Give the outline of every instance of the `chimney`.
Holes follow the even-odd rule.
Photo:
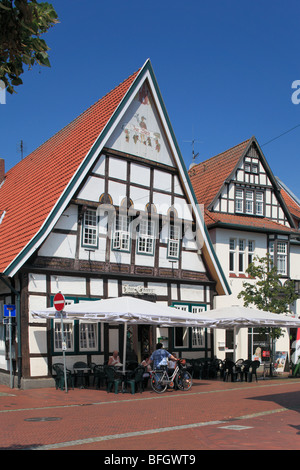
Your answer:
[[[5,160],[1,158],[0,159],[0,184],[4,181],[5,175]]]

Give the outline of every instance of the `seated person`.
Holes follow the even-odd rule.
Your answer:
[[[118,351],[113,351],[113,355],[109,357],[108,365],[111,366],[120,366],[122,365],[118,354],[119,354]]]
[[[141,365],[145,367],[145,371],[143,375],[143,383],[144,387],[147,387],[148,379],[149,379],[151,370],[152,370],[151,365],[150,356],[148,355],[144,355],[143,358],[143,362],[142,360]]]

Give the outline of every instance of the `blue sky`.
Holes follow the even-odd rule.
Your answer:
[[[7,170],[20,160],[20,141],[24,141],[24,155],[27,155],[92,104],[142,66],[150,58],[179,146],[188,168],[192,160],[192,142],[195,138],[195,152],[199,152],[196,162],[205,160],[255,135],[274,173],[299,197],[300,105],[292,103],[292,83],[300,78],[300,27],[300,0],[251,0],[184,0],[154,0],[150,2],[115,0],[109,2],[102,0],[49,0],[57,11],[60,22],[44,36],[51,49],[50,56],[51,68],[37,67],[23,75],[23,84],[13,96],[6,94],[6,105],[0,105],[0,157],[5,158]]]

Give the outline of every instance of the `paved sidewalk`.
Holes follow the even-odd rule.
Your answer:
[[[287,449],[300,450],[300,380],[291,378],[275,379],[248,383],[234,383],[217,380],[195,380],[192,389],[187,392],[169,390],[160,396],[151,390],[133,395],[108,393],[104,390],[86,389],[69,390],[68,393],[54,388],[27,390],[12,389],[0,384],[0,449],[62,450],[102,450],[110,454],[114,451],[132,451],[144,449],[154,451],[187,451],[194,453],[200,450],[230,450]]]

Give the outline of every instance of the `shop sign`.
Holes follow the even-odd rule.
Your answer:
[[[144,295],[151,295],[155,294],[155,290],[154,289],[145,287],[141,285],[139,286],[135,286],[126,284],[124,285],[123,286],[123,294],[127,294]]]

